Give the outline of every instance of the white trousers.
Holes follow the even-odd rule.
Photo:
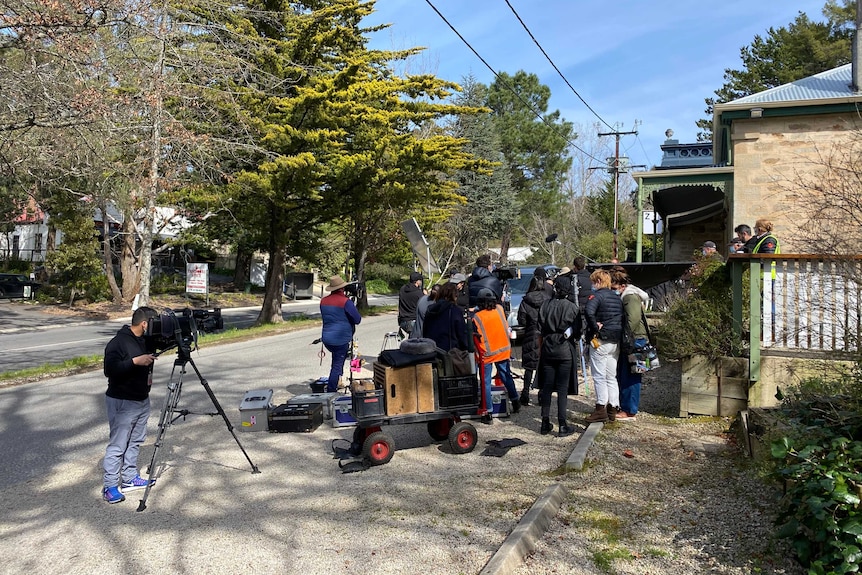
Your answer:
[[[591,371],[596,395],[596,403],[602,405],[608,404],[614,407],[619,407],[620,403],[619,394],[619,387],[616,374],[620,350],[619,343],[602,341],[601,345],[597,348],[591,348],[589,354]]]

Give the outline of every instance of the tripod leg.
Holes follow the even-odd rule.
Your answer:
[[[152,481],[153,477],[156,472],[156,461],[168,429],[174,420],[173,413],[177,411],[178,404],[182,388],[182,378],[185,371],[184,366],[179,365],[180,369],[176,382],[174,377],[178,364],[175,362],[168,385],[168,390],[158,424],[158,430],[150,463],[147,469],[148,479],[148,483],[138,507],[136,511],[140,512],[146,509],[146,502],[152,486]]]
[[[228,429],[245,457],[251,466],[253,474],[260,473],[258,467],[253,463],[248,454],[242,445],[236,433],[234,428],[219,402],[214,394],[207,381],[202,375],[191,358],[187,358],[198,377],[202,386],[203,386],[217,411],[224,421]]]

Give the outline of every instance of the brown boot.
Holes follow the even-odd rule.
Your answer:
[[[615,422],[617,413],[620,409],[609,404],[606,406],[607,418],[608,422]]]
[[[607,410],[605,405],[601,404],[596,404],[594,412],[586,418],[586,423],[601,422],[608,422],[608,415]]]

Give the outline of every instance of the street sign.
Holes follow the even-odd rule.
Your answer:
[[[208,263],[187,263],[186,268],[186,293],[197,293],[208,294]]]

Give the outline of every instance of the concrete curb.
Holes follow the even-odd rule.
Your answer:
[[[565,471],[576,470],[582,470],[588,449],[592,444],[598,434],[603,428],[604,424],[600,422],[588,424],[586,429],[580,436],[577,441],[574,449],[564,465]]]
[[[560,484],[553,484],[545,492],[533,505],[506,539],[498,550],[481,571],[479,575],[500,575],[510,573],[523,563],[525,558],[535,550],[538,541],[548,528],[551,520],[559,509],[566,496],[566,489]]]

